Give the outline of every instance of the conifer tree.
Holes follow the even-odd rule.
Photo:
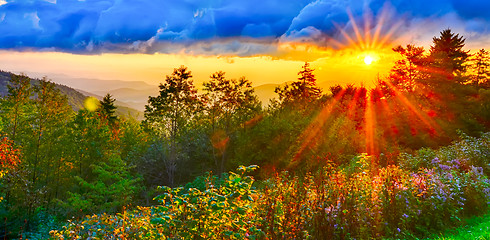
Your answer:
[[[429,58],[431,62],[433,68],[432,72],[436,74],[445,76],[448,79],[454,79],[456,76],[458,81],[462,81],[461,77],[466,71],[466,63],[469,57],[468,51],[463,50],[465,43],[465,39],[457,34],[453,33],[450,29],[446,29],[441,32],[439,37],[433,37],[433,44],[430,49],[430,54]]]
[[[397,61],[396,61],[394,66],[391,70],[390,74],[389,79],[393,86],[395,86],[402,91],[412,92],[414,90],[416,81],[421,79],[425,77],[426,70],[425,72],[426,59],[424,55],[424,51],[423,47],[417,47],[410,44],[405,47],[399,46],[393,49],[393,51],[399,53],[403,58]]]
[[[104,97],[100,102],[100,104],[99,111],[102,117],[104,118],[112,125],[117,121],[117,117],[115,114],[115,112],[117,108],[114,104],[115,100],[112,96],[111,94],[107,93]]]
[[[286,104],[296,103],[305,104],[313,101],[318,99],[321,95],[321,89],[317,87],[316,82],[316,78],[313,73],[314,69],[310,67],[310,63],[306,62],[302,67],[302,70],[298,72],[299,77],[298,80],[290,84],[286,84],[284,87],[278,87],[274,90],[279,96],[279,100],[282,104]]]
[[[473,57],[473,62],[472,69],[474,72],[472,82],[478,86],[490,87],[490,82],[489,84],[490,76],[490,53],[484,49],[480,49]]]

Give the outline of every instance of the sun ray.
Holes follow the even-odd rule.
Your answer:
[[[415,114],[417,118],[423,122],[429,130],[434,130],[436,134],[441,131],[441,129],[437,123],[431,119],[424,115],[404,96],[403,92],[400,92],[397,88],[387,81],[386,83],[388,84],[391,89],[395,91],[395,99],[397,100],[410,110],[411,112]]]
[[[366,105],[364,118],[365,120],[365,135],[366,147],[366,151],[369,155],[373,155],[377,154],[377,151],[375,147],[374,134],[375,136],[375,120],[376,122],[375,116],[373,113],[373,109],[372,100],[371,96],[367,96],[366,100]]]
[[[371,40],[371,20],[371,15],[369,14],[364,14],[364,36],[366,44],[366,48],[371,48],[372,43]]]
[[[376,25],[376,26],[373,38],[371,43],[370,48],[377,48],[378,46],[376,45],[381,32],[383,25],[384,27],[386,16],[386,11],[382,11],[378,21]]]
[[[335,39],[330,37],[329,39],[328,37],[328,41],[331,45],[332,43],[336,48],[340,48],[345,47],[345,46],[346,45],[341,42]]]
[[[361,48],[362,49],[366,49],[366,46],[361,34],[360,35],[359,27],[358,27],[356,22],[350,10],[348,9],[347,8],[347,13],[352,24],[353,29],[356,36],[358,42]]]
[[[343,29],[336,23],[334,23],[334,25],[340,32],[344,38],[348,41],[349,45],[354,47],[359,50],[361,50],[361,49],[358,44],[358,43],[355,42],[344,29]]]
[[[380,101],[382,111],[385,113],[384,119],[386,119],[388,124],[389,127],[390,125],[390,130],[389,132],[392,138],[397,137],[394,135],[398,134],[396,126],[393,120],[394,118],[393,110],[391,108],[388,104],[386,98],[387,98],[382,91],[380,91],[382,96],[379,100],[379,103]]]
[[[298,138],[298,141],[302,143],[299,148],[296,152],[293,158],[289,167],[293,166],[295,162],[299,160],[303,153],[307,148],[311,148],[316,142],[315,138],[317,138],[321,135],[321,131],[325,125],[331,114],[334,108],[345,93],[345,89],[343,89],[337,96],[333,98],[331,103],[324,107],[322,110],[315,118],[305,129]]]
[[[396,22],[395,24],[391,26],[391,27],[388,31],[378,43],[376,47],[376,48],[380,48],[384,46],[387,43],[402,24],[402,22]]]
[[[358,102],[361,91],[358,87],[358,90],[357,88],[353,97],[349,102],[347,106],[347,117],[351,119],[353,119],[354,118],[355,104]]]

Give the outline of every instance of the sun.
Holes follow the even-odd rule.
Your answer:
[[[366,65],[370,65],[374,62],[374,58],[372,56],[368,55],[364,57],[364,62]]]
[[[368,66],[375,64],[378,60],[379,62],[380,58],[379,54],[371,51],[367,52],[364,52],[358,55],[357,58],[367,66]]]

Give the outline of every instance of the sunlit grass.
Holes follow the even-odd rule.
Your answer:
[[[467,224],[464,226],[446,231],[446,232],[434,237],[434,240],[463,240],[469,239],[482,240],[486,240],[490,239],[490,211],[488,213],[482,216],[478,217],[474,217],[467,220]]]

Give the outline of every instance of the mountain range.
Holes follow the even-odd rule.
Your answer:
[[[88,96],[92,96],[98,99],[102,99],[103,97],[98,95],[78,90],[61,84],[55,83],[55,87],[60,90],[61,93],[67,96],[68,103],[72,107],[74,111],[78,111],[79,109],[83,108],[83,104],[85,100]],[[133,108],[129,105],[123,102],[116,100],[115,104],[117,107],[116,111],[116,115],[121,116],[131,116],[139,120],[143,119],[143,113],[140,111]],[[3,71],[0,70],[0,96],[5,96],[8,94],[8,90],[7,86],[10,81],[12,73]],[[31,85],[36,85],[36,82],[41,80],[35,78],[31,78]]]
[[[62,74],[52,75],[52,81],[61,92],[67,96],[69,103],[76,112],[79,109],[83,108],[83,103],[86,98],[90,96],[94,97],[100,100],[108,93],[112,95],[116,100],[115,105],[118,107],[117,112],[118,115],[130,115],[140,120],[143,119],[143,115],[144,107],[147,103],[149,96],[155,96],[159,94],[159,90],[158,86],[149,84],[143,81],[106,80],[86,78],[73,78]],[[277,94],[273,91],[277,88],[289,82],[279,84],[265,84],[254,87],[255,93],[265,108],[269,103],[270,99],[277,98]],[[0,95],[7,95],[7,84],[10,79],[10,72],[5,72],[0,70]],[[343,84],[342,82],[322,81],[317,84],[324,92],[328,92],[329,87],[339,84]],[[38,77],[41,74],[35,73],[28,73]],[[32,83],[39,80],[36,78],[31,78]]]

